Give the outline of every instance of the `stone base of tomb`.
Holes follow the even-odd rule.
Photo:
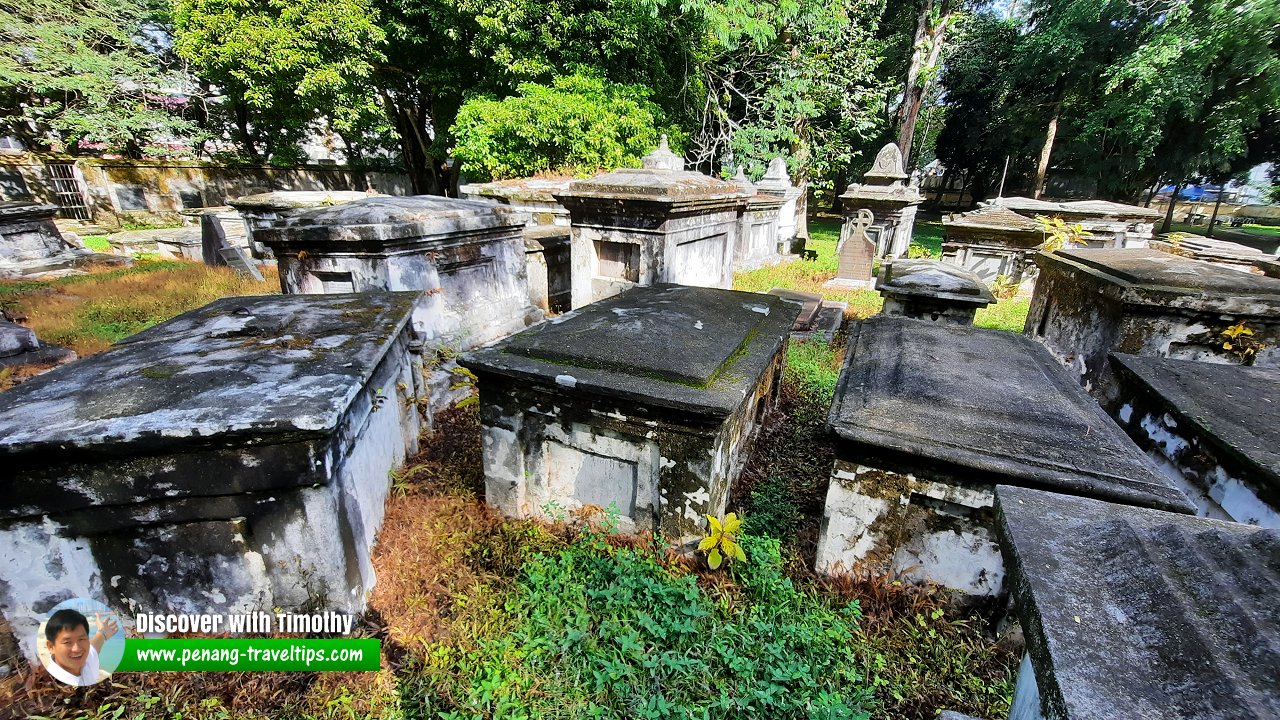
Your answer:
[[[873,290],[875,287],[875,278],[861,279],[850,279],[837,277],[824,283],[823,287],[828,289],[841,290]]]
[[[916,476],[837,460],[831,477],[817,552],[817,571],[829,574],[859,570],[892,575],[908,581],[931,581],[973,599],[997,596],[1002,592],[1004,568],[995,531],[994,512],[994,485],[981,483],[959,484],[921,479]]]

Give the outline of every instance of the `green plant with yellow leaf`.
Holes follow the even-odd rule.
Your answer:
[[[728,513],[722,522],[711,515],[706,516],[709,524],[710,534],[699,543],[698,549],[707,555],[708,566],[712,569],[718,569],[726,559],[730,559],[745,562],[747,557],[739,543],[739,536],[742,523],[735,513]]]
[[[1220,334],[1221,348],[1225,351],[1236,357],[1245,365],[1251,365],[1255,359],[1258,351],[1266,347],[1265,344],[1256,339],[1254,331],[1242,322],[1225,328]]]
[[[1060,217],[1052,217],[1037,215],[1036,219],[1047,239],[1037,248],[1043,251],[1049,253],[1064,249],[1069,249],[1075,246],[1082,246],[1087,244],[1088,238],[1093,237],[1092,233],[1084,229],[1083,225],[1079,223],[1071,224],[1066,222]]]

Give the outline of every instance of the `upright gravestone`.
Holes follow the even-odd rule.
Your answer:
[[[870,210],[878,220],[868,232],[876,246],[876,254],[881,257],[896,258],[905,254],[911,242],[916,208],[923,199],[916,186],[907,182],[909,176],[904,171],[902,154],[897,145],[889,142],[878,154],[871,170],[867,172],[862,183],[851,184],[841,196],[846,227],[860,216],[860,210]]]
[[[683,158],[670,151],[664,135],[658,149],[643,158],[641,169],[624,168],[574,182],[554,196],[568,208],[571,217],[572,303],[574,309],[638,285],[665,283],[724,288],[732,287],[733,258],[741,220],[749,195],[733,183],[683,169]]]
[[[847,221],[842,229],[842,237],[837,251],[838,259],[837,277],[825,283],[825,287],[836,289],[868,289],[874,287],[873,262],[875,255],[875,242],[867,235],[874,222],[874,216],[871,211],[863,209],[851,221]]]

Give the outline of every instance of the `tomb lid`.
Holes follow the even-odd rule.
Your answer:
[[[1155,209],[1103,200],[1081,200],[1061,203],[1063,210],[1069,213],[1093,217],[1112,217],[1143,219],[1154,221],[1162,218],[1164,214]]]
[[[326,242],[331,243],[385,243],[400,240],[464,237],[490,230],[524,225],[529,215],[510,207],[483,201],[464,200],[439,196],[424,195],[420,196],[375,196],[344,204],[308,209],[273,221],[265,228],[254,232],[254,239],[269,244]]]
[[[501,180],[484,183],[468,184],[460,187],[460,191],[467,196],[474,196],[500,198],[509,201],[555,203],[554,192],[565,190],[574,179],[568,176],[547,176]]]
[[[1111,281],[1145,289],[1169,288],[1201,292],[1207,295],[1259,295],[1280,297],[1280,279],[1250,274],[1202,261],[1174,255],[1156,250],[1155,249],[1086,249],[1060,250],[1050,255],[1042,254],[1037,257],[1037,263],[1056,260],[1078,268],[1092,270]]]
[[[523,231],[526,251],[542,251],[566,246],[570,243],[571,231],[569,227],[553,225],[540,225],[536,226],[527,226]]]
[[[641,200],[672,203],[717,201],[728,204],[741,204],[750,195],[734,183],[717,179],[694,171],[639,168],[624,168],[598,175],[589,179],[575,181],[564,191],[554,194],[560,201],[592,199]]]
[[[240,211],[276,211],[330,206],[362,200],[371,196],[367,193],[362,191],[273,191],[228,199],[228,205]]]
[[[1073,217],[1102,219],[1106,218],[1129,219],[1155,221],[1163,216],[1158,210],[1103,200],[1088,200],[1064,202],[1053,202],[1024,197],[1014,196],[998,198],[987,206],[1001,206],[1015,212],[1029,216],[1040,215],[1065,215]]]
[[[1064,720],[1165,720],[1169,718],[1280,718],[1280,602],[1280,531],[1002,485],[995,491],[1000,541],[1040,697],[1042,716]]]
[[[876,283],[876,289],[886,295],[926,297],[982,307],[992,303],[996,300],[987,286],[974,272],[958,266],[934,260],[914,259],[899,259],[885,264]]]
[[[818,294],[802,292],[784,288],[776,288],[769,289],[768,294],[802,305],[801,310],[794,323],[793,330],[802,330],[811,328],[822,308],[824,297]]]
[[[329,435],[406,325],[419,292],[298,295],[223,298],[124,339],[106,351],[44,374],[0,394],[0,457],[33,458],[79,451],[120,456],[190,450],[233,442],[276,443]]]
[[[57,205],[17,201],[0,201],[0,222],[25,220],[39,218],[53,217],[59,209]]]
[[[961,214],[944,215],[943,224],[946,228],[957,227],[1017,233],[1031,233],[1043,237],[1044,232],[1039,224],[1023,215],[1003,207],[993,205]]]
[[[1217,261],[1249,266],[1256,261],[1270,261],[1273,257],[1256,248],[1224,240],[1193,235],[1185,235],[1175,240],[1172,236],[1165,235],[1151,241],[1150,247],[1167,253],[1205,260],[1210,262]]]
[[[860,456],[877,456],[901,468],[890,468],[931,477],[972,479],[1038,487],[1190,513],[1194,507],[1113,422],[1045,348],[1020,334],[879,315],[857,324],[850,338],[848,354],[828,422],[838,437],[853,443]]]
[[[631,399],[644,404],[669,407],[699,414],[721,416],[732,413],[754,389],[789,332],[801,307],[773,296],[719,289],[663,284],[635,288],[536,326],[483,350],[465,354],[461,362],[469,368],[557,385],[563,392],[581,392]]]
[[[1116,353],[1111,358],[1122,384],[1152,398],[1178,421],[1178,426],[1192,428],[1198,437],[1249,467],[1253,475],[1280,490],[1280,370],[1267,368],[1152,357],[1143,357]]]

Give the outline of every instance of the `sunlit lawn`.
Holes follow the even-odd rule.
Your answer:
[[[775,287],[819,294],[828,299],[849,303],[847,317],[866,318],[880,311],[883,300],[875,290],[837,290],[824,287],[824,283],[835,276],[837,269],[836,249],[839,241],[841,220],[831,217],[810,217],[809,222],[810,237],[805,247],[818,253],[817,260],[796,260],[734,275],[734,289],[763,293]],[[1014,298],[1002,301],[978,313],[975,325],[1021,333],[1029,307],[1029,298]],[[927,250],[932,257],[940,258],[943,226],[937,221],[916,221],[912,245]]]

